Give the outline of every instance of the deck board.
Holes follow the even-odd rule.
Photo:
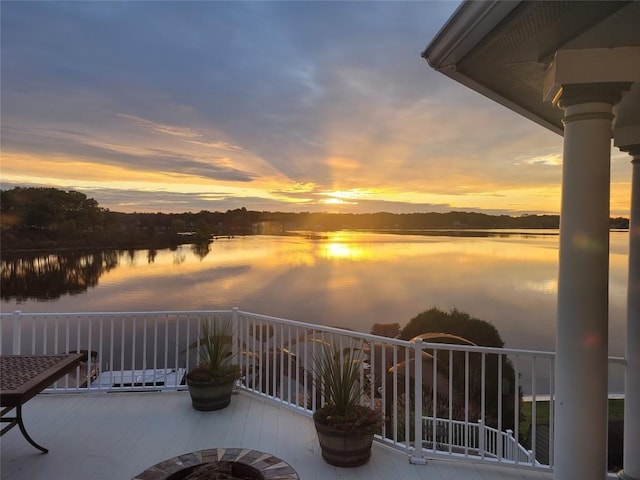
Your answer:
[[[322,460],[312,420],[292,410],[244,393],[234,396],[229,408],[216,412],[198,412],[193,409],[187,392],[144,393],[56,394],[40,394],[25,405],[24,416],[26,427],[36,441],[51,450],[48,454],[42,454],[28,444],[16,428],[0,438],[1,463],[0,476],[3,480],[128,480],[155,463],[186,452],[216,447],[241,447],[264,451],[282,458],[293,466],[303,480],[445,480],[453,478],[463,480],[542,480],[551,478],[549,474],[454,461],[432,460],[426,465],[410,465],[407,456],[386,447],[375,444],[371,461],[365,466],[347,469],[330,466]]]

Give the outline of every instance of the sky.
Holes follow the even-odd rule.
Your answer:
[[[562,138],[431,69],[420,55],[459,5],[458,1],[265,1],[245,2],[189,1],[1,2],[1,34],[1,147],[0,182],[3,190],[24,185],[81,191],[114,212],[172,212],[223,211],[244,207],[250,210],[291,212],[314,211],[362,213],[475,211],[493,214],[558,214],[560,207]],[[631,165],[629,155],[612,148],[611,216],[629,216]]]

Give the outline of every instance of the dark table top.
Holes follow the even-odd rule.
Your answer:
[[[0,356],[0,402],[2,407],[9,407],[23,404],[31,398],[45,389],[57,380],[76,368],[86,357],[86,353],[76,353],[72,354],[40,355],[18,355]]]

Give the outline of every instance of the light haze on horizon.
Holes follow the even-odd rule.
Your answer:
[[[1,187],[42,186],[79,190],[111,210],[126,212],[224,211],[241,207],[262,211],[319,211],[352,213],[477,211],[492,214],[559,213],[563,139],[431,69],[419,55],[459,5],[458,1],[376,2],[110,2],[50,2],[1,2]],[[611,216],[629,216],[631,165],[629,155],[612,148]]]

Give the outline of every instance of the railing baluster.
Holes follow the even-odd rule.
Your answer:
[[[22,332],[21,311],[17,310],[13,312],[12,321],[12,355],[20,355],[21,353]],[[33,338],[35,342],[35,334]]]
[[[498,425],[498,431],[503,431],[502,424],[503,426],[502,409],[503,383],[502,365],[503,359],[503,355],[497,355],[497,405],[498,417],[497,421]],[[500,461],[503,457],[503,452],[499,450],[498,454],[498,458]]]
[[[143,317],[143,335],[142,344],[143,342],[142,349],[142,368],[143,370],[147,368],[147,360],[146,362],[147,354],[147,316]],[[155,374],[156,376],[155,368],[153,374],[155,380]]]
[[[135,386],[137,379],[135,375],[136,365],[136,339],[137,331],[138,317],[134,315],[133,322],[133,328],[131,342],[131,363],[132,385],[130,386]]]
[[[100,375],[101,370],[103,363],[103,342],[104,320],[102,316],[100,318],[99,341],[97,354],[96,356],[97,366],[95,366],[98,375]],[[88,385],[88,388],[91,382],[91,372],[89,375],[87,387]]]
[[[450,426],[453,419],[453,369],[454,371],[453,362],[453,350],[449,350],[449,365],[448,369],[449,379],[449,385],[448,408],[448,416],[449,424]],[[452,441],[450,433],[449,434],[449,453],[451,453],[451,445]]]
[[[122,318],[120,335],[121,351],[120,365],[121,385],[125,377],[124,375],[125,361],[125,317]],[[134,321],[134,319],[131,320]]]
[[[549,369],[550,384],[549,407],[549,445],[548,449],[549,455],[549,466],[553,468],[554,462],[554,431],[555,399],[555,357],[550,357],[549,360],[550,364]],[[533,458],[535,459],[535,454]]]
[[[392,416],[393,420],[392,424],[393,438],[394,443],[398,443],[398,404],[399,392],[397,368],[394,368],[392,374],[393,396],[392,410],[393,412]],[[393,347],[393,364],[394,366],[398,365],[398,348],[395,344]],[[386,385],[386,378],[389,370],[385,367],[380,373],[383,380],[383,385]],[[385,397],[382,403],[385,409],[385,415],[386,413],[387,399]]]
[[[514,422],[515,438],[519,440],[519,432],[520,416],[519,412],[520,406],[520,386],[519,379],[520,381],[519,362],[519,356],[515,354],[513,363],[514,371]],[[520,462],[518,456],[515,460],[516,464]]]
[[[280,364],[279,365],[279,377],[277,385],[279,385],[279,393],[278,398],[283,401],[285,400],[285,393],[284,377],[285,379],[284,371],[285,359],[284,357],[285,353],[283,345],[283,341],[284,335],[283,325],[281,323],[280,328],[279,336],[276,340],[276,345],[277,345],[274,349],[276,353],[277,359],[276,365]]]
[[[288,362],[288,366],[287,370],[288,374],[288,401],[297,405],[297,400],[299,392],[299,380],[298,361],[291,347],[292,339],[292,325],[287,325],[287,349],[288,353],[287,358]],[[295,402],[292,401],[295,397]],[[295,379],[295,383],[292,383]]]
[[[410,356],[411,346],[407,345],[404,349],[405,355],[405,364],[404,385],[405,389],[404,402],[404,424],[405,432],[404,437],[406,450],[409,451],[411,442],[410,415],[410,376],[409,372],[410,366]]]
[[[308,377],[307,372],[309,371],[308,354],[308,346],[309,342],[308,333],[308,329],[305,328],[303,335],[303,364],[305,369],[303,381],[304,381],[304,408],[307,409],[309,408],[309,392],[311,387],[308,383]],[[312,395],[312,404],[313,402],[313,398],[316,395]]]
[[[56,317],[54,323],[54,332],[53,349],[52,353],[55,354],[60,353],[58,349],[59,343],[59,319],[60,318]]]
[[[438,350],[434,348],[433,350],[432,363],[432,411],[431,415],[435,421],[432,421],[432,449],[435,453],[436,449],[436,443],[437,427],[435,419],[437,418],[438,414],[438,374],[437,370],[438,358]]]
[[[257,381],[256,376],[258,373],[256,363],[256,340],[255,336],[256,332],[256,320],[253,318],[247,318],[247,343],[248,341],[247,349],[250,354],[248,358],[248,369],[250,376],[250,386],[249,388],[255,391]]]
[[[87,345],[86,374],[86,381],[88,386],[91,380],[92,358],[91,354],[93,349],[93,334],[92,336],[93,331],[92,327],[93,323],[91,316],[89,319],[88,340]],[[78,376],[78,381],[76,384],[76,388],[79,388],[81,383],[79,378],[80,372],[77,368]],[[80,349],[80,345],[78,345],[78,349]]]
[[[158,356],[158,318],[154,316],[153,323],[153,336],[154,340],[153,347],[153,365],[154,375],[158,368],[157,362]],[[186,367],[188,368],[188,364]],[[188,358],[188,352],[187,355]],[[188,345],[187,348],[188,350]]]
[[[66,315],[65,320],[65,351],[68,352],[70,351],[70,336],[69,331],[70,317]],[[68,379],[69,378],[65,377],[65,389],[68,385]],[[79,380],[79,373],[78,371],[77,377]],[[78,348],[79,350],[79,345]]]
[[[532,388],[531,425],[531,449],[535,458],[536,446],[537,422],[537,402],[536,363],[536,358],[535,354],[532,358],[531,367]]]
[[[36,326],[36,322],[32,320],[31,327],[32,336],[31,349],[31,354],[35,354],[36,352],[36,337],[37,339],[36,331],[37,333]],[[46,321],[46,318],[43,324],[43,326]]]
[[[48,325],[45,324],[43,331],[43,339],[42,350],[43,354],[47,354],[48,352],[47,347]]]
[[[484,435],[484,423],[486,420],[486,357],[486,353],[482,351],[481,356],[481,404],[479,425],[480,425],[479,431],[479,435],[482,436]],[[480,449],[482,458],[484,458],[484,447]],[[482,443],[484,446],[484,440],[482,437]],[[479,437],[479,444],[481,439]]]
[[[251,328],[251,344],[252,342],[251,352],[254,354],[251,356],[252,362],[252,384],[251,388],[255,391],[259,387],[261,380],[262,373],[260,370],[262,365],[261,364],[260,351],[257,337],[258,333],[257,324],[255,319],[252,319]]]
[[[179,367],[180,343],[180,327],[181,323],[179,313],[173,316],[175,322],[176,328],[175,326],[176,332],[175,338],[174,359],[173,368],[176,373]]]
[[[109,376],[109,384],[113,385],[114,353],[114,349],[115,335],[114,328],[115,318],[111,316],[110,329],[110,357],[109,355],[110,365],[108,366]]]
[[[164,359],[162,367],[166,369],[168,365],[169,340],[169,318],[165,314],[164,318],[164,322],[165,326],[164,331]],[[198,351],[200,347],[200,343],[201,333],[200,327],[199,325],[198,334],[198,338],[196,351]]]
[[[382,405],[386,405],[387,392],[386,391],[386,377],[385,373],[386,367],[386,350],[385,345],[381,343],[380,373],[381,383],[381,391]],[[375,379],[378,372],[376,372],[376,363],[372,354],[370,361],[369,369],[370,377],[370,406],[373,406],[375,395]],[[375,350],[375,344],[371,339],[369,350],[373,353]],[[382,429],[382,436],[386,438],[386,424],[383,424]]]
[[[464,369],[465,373],[465,429],[464,427],[465,435],[465,449],[464,447],[465,456],[468,456],[469,433],[468,431],[469,419],[470,387],[469,381],[470,379],[470,365],[469,350],[464,352],[465,361],[465,365]]]

